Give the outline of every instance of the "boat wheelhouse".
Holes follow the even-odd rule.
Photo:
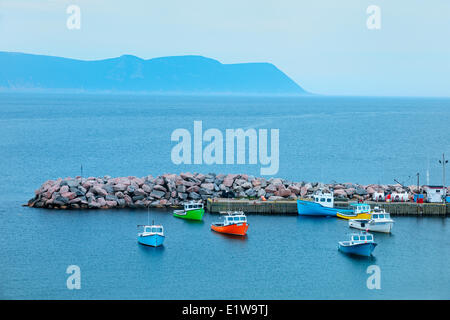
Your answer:
[[[204,213],[204,204],[200,202],[190,201],[185,203],[184,204],[184,209],[180,210],[174,210],[173,213],[174,216],[180,218],[194,220],[202,220]]]
[[[157,247],[163,244],[165,237],[164,233],[164,229],[162,225],[140,225],[137,227],[143,227],[143,232],[139,233],[138,234],[138,242],[144,245],[150,246]]]
[[[364,256],[371,256],[374,249],[377,245],[374,241],[373,235],[365,232],[359,233],[353,233],[349,235],[349,240],[345,241],[340,241],[338,244],[338,249],[342,252],[349,254]]]
[[[232,212],[227,212],[225,216],[223,217],[223,221],[220,222],[216,222],[211,225],[211,229],[216,232],[235,235],[239,235],[243,236],[246,235],[249,225],[247,221],[247,218],[243,211],[236,211]]]

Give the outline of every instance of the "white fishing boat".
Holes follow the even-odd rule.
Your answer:
[[[349,227],[354,228],[361,230],[379,232],[387,233],[391,233],[393,227],[394,221],[386,211],[377,207],[375,207],[371,215],[371,219],[355,219],[349,220]]]

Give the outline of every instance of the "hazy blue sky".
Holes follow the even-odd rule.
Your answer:
[[[84,59],[98,59],[130,54],[145,58],[174,55],[197,54],[213,58],[225,63],[252,62],[270,62],[274,64],[307,90],[323,94],[354,95],[450,96],[450,0],[444,0],[334,0],[286,1],[202,0],[122,1],[100,0],[42,1],[0,0],[0,50],[52,55]],[[81,30],[70,30],[66,27],[67,7],[73,3],[81,8]],[[370,4],[381,7],[381,30],[369,30],[365,24],[369,15],[365,11]]]

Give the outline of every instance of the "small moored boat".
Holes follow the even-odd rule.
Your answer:
[[[173,212],[173,216],[176,217],[185,219],[196,220],[202,220],[204,213],[204,208],[203,203],[199,203],[192,201],[184,203],[184,209],[180,210],[174,210]]]
[[[356,204],[350,204],[353,208],[352,212],[337,212],[336,216],[343,219],[370,219],[371,215],[370,210],[371,212],[370,204],[358,203]]]
[[[374,249],[377,245],[374,241],[373,235],[365,232],[358,233],[354,233],[350,235],[349,240],[345,241],[340,241],[338,245],[338,249],[342,252],[349,254],[364,256],[371,256]]]
[[[247,223],[247,219],[245,214],[241,211],[237,211],[233,212],[227,212],[226,216],[224,217],[223,222],[216,222],[211,225],[211,230],[221,233],[236,235],[244,236],[247,232],[249,224]]]
[[[139,233],[138,234],[138,242],[144,245],[150,246],[157,247],[163,244],[165,238],[163,226],[159,225],[153,225],[138,225],[138,227],[143,227],[143,232]]]
[[[355,219],[349,220],[349,227],[367,231],[381,232],[386,233],[390,233],[393,227],[394,221],[390,216],[391,215],[384,210],[377,207],[375,207],[371,214],[371,219]]]

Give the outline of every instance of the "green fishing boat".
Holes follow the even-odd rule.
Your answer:
[[[202,220],[204,212],[204,210],[203,203],[197,203],[193,201],[191,201],[184,204],[184,209],[180,210],[174,210],[173,215],[176,217],[185,219],[196,220]]]

